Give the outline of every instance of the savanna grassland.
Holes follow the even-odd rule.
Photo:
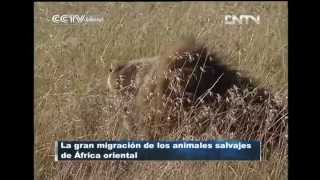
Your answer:
[[[35,176],[39,179],[178,179],[287,179],[288,162],[287,157],[287,101],[288,79],[288,38],[287,3],[283,2],[248,3],[224,2],[180,2],[148,3],[144,2],[132,3],[40,3],[35,3],[35,72],[34,76],[35,86]],[[166,139],[211,140],[217,139],[248,138],[245,134],[249,128],[231,133],[228,125],[233,123],[237,129],[247,126],[245,119],[250,119],[251,127],[262,124],[258,138],[269,137],[277,136],[277,144],[263,147],[263,160],[252,162],[216,161],[74,161],[54,162],[54,144],[56,140],[117,140],[126,138],[126,133],[119,120],[125,118],[119,110],[123,103],[117,98],[110,97],[107,87],[107,79],[111,62],[126,62],[136,58],[158,56],[160,48],[184,34],[193,34],[199,41],[203,42],[221,58],[224,63],[255,80],[258,87],[268,88],[277,98],[282,99],[280,103],[283,108],[277,112],[269,101],[260,106],[261,112],[247,103],[241,101],[242,96],[233,93],[231,102],[240,102],[240,111],[238,103],[231,104],[223,115],[215,114],[203,132],[199,134],[181,134],[188,130],[188,124],[163,138]],[[100,15],[104,17],[104,21],[85,25],[68,25],[54,24],[50,18],[56,14],[85,14]],[[245,14],[260,15],[260,24],[226,25],[223,17],[228,14]],[[273,122],[277,123],[281,122],[281,128],[273,128]],[[242,109],[246,110],[242,116],[237,116]],[[275,119],[274,111],[282,115]],[[214,107],[205,111],[214,111]],[[218,134],[216,127],[220,127]]]

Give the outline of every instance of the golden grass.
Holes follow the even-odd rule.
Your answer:
[[[288,31],[287,14],[287,3],[283,2],[247,3],[223,2],[137,3],[114,3],[35,3],[35,119],[36,137],[35,141],[36,175],[39,179],[190,179],[287,179],[287,146],[284,144],[272,151],[270,158],[265,157],[261,162],[170,161],[147,161],[143,162],[113,161],[65,162],[54,162],[54,141],[59,140],[76,140],[81,139],[98,140],[118,139],[125,138],[126,134],[121,127],[119,119],[124,118],[121,112],[108,112],[109,101],[106,86],[108,70],[111,61],[127,61],[131,59],[159,55],[160,46],[172,41],[182,34],[194,34],[199,40],[204,42],[218,54],[226,63],[258,80],[260,86],[266,87],[285,96],[287,95],[287,35]],[[51,22],[51,15],[56,14],[82,14],[87,12],[91,14],[104,14],[104,22],[88,25],[56,25]],[[227,26],[223,22],[225,14],[249,14],[260,15],[261,21],[260,25]],[[185,139],[215,139],[207,135],[195,137],[191,136]],[[121,102],[117,103],[112,102],[116,106],[121,106]],[[171,135],[169,139],[174,139],[176,135]]]

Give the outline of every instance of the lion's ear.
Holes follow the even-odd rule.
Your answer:
[[[110,74],[112,72],[114,68],[114,64],[112,63],[111,62],[109,69]]]
[[[111,63],[110,66],[109,71],[112,72],[117,72],[124,68],[125,66],[125,64],[123,63]]]

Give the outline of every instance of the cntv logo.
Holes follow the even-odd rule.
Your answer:
[[[230,25],[235,25],[250,24],[248,23],[252,22],[256,24],[260,24],[260,16],[258,15],[259,16],[247,15],[238,15],[240,16],[234,15],[225,15],[225,24]]]

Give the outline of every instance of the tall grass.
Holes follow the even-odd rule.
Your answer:
[[[286,125],[287,89],[287,4],[283,2],[248,3],[224,2],[205,2],[125,3],[48,3],[35,3],[35,109],[36,175],[38,179],[202,179],[287,179],[287,160]],[[274,104],[275,99],[268,100],[258,106],[249,101],[243,101],[244,94],[231,88],[228,98],[232,101],[222,100],[227,107],[224,113],[215,112],[216,106],[197,110],[200,116],[205,116],[215,120],[200,126],[192,126],[187,122],[179,126],[174,133],[169,133],[162,139],[183,139],[202,140],[224,138],[257,138],[279,142],[276,146],[265,148],[262,162],[170,161],[104,161],[54,162],[54,141],[59,140],[90,140],[125,139],[129,136],[121,122],[127,118],[119,107],[124,106],[120,98],[111,96],[106,87],[109,66],[111,62],[125,62],[131,59],[158,55],[161,46],[167,44],[181,35],[189,33],[193,34],[219,55],[225,63],[258,81],[259,86],[270,89],[276,97],[280,97],[279,103],[281,108]],[[86,14],[84,13],[104,15],[104,22],[87,25],[59,25],[51,23],[51,16],[55,14]],[[249,14],[260,15],[261,24],[228,26],[223,23],[225,14]],[[256,128],[258,133],[251,137],[247,132]],[[202,133],[191,133],[200,129]],[[276,119],[279,126],[273,126]]]

